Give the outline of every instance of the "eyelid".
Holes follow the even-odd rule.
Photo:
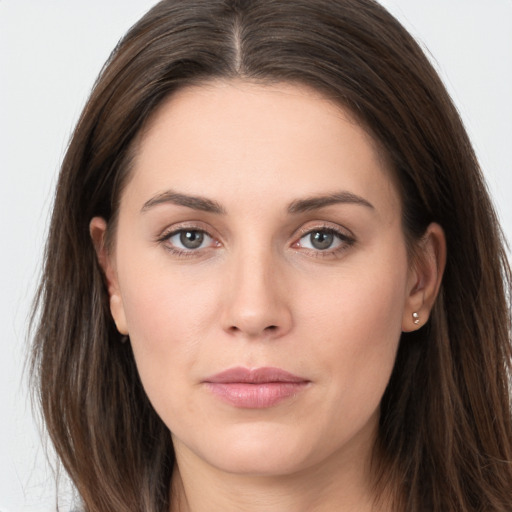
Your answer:
[[[351,239],[355,241],[355,235],[347,228],[338,224],[330,222],[324,221],[319,221],[317,222],[310,222],[305,225],[301,226],[294,237],[294,238],[298,239],[312,232],[324,230],[325,231],[329,231],[339,235],[341,237],[347,239]]]
[[[299,232],[306,233],[316,229],[331,229],[337,231],[341,233],[345,233],[345,231],[348,235],[351,231],[345,227],[333,222],[327,221],[319,221],[317,222],[309,222],[299,228]]]
[[[160,241],[168,238],[168,237],[181,231],[188,230],[202,232],[208,235],[213,238],[219,238],[212,233],[214,230],[208,225],[201,221],[185,221],[183,222],[178,222],[167,226],[159,231],[159,233],[155,237],[155,241]]]

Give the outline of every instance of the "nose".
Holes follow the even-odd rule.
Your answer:
[[[282,269],[269,253],[260,250],[259,254],[253,254],[249,256],[240,255],[235,261],[230,261],[229,284],[227,292],[227,299],[224,304],[222,323],[225,330],[233,335],[253,339],[274,339],[284,336],[292,329],[292,315],[290,307],[290,299]]]

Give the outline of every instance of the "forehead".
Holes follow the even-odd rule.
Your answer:
[[[261,205],[292,201],[299,196],[331,193],[342,189],[372,199],[393,211],[399,208],[398,194],[392,183],[391,174],[375,142],[347,110],[307,87],[288,84],[264,85],[239,81],[227,82],[222,81],[184,88],[173,95],[160,106],[138,139],[133,171],[127,193],[132,199],[143,203],[149,197],[171,188],[186,193],[210,196],[223,203],[253,200]]]

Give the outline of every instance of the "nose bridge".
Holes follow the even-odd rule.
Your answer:
[[[253,240],[246,244],[241,244],[233,254],[230,262],[231,272],[229,299],[225,307],[224,325],[229,332],[244,334],[251,337],[266,336],[281,336],[290,329],[292,321],[288,298],[284,292],[284,287],[282,267],[278,257],[272,250],[269,244],[255,243]]]

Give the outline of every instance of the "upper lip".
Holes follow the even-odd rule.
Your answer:
[[[241,367],[234,367],[226,370],[206,378],[203,382],[214,383],[254,383],[252,384],[277,382],[288,383],[300,383],[309,382],[305,378],[295,375],[279,368],[269,367],[263,367],[252,369]]]

